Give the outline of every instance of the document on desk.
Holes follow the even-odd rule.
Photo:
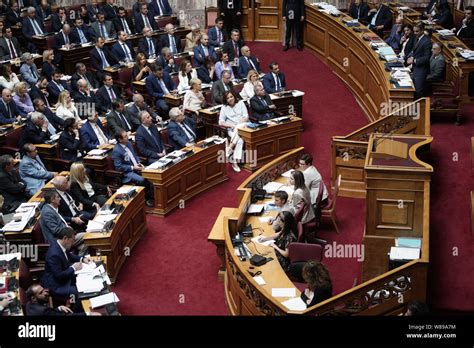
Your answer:
[[[119,194],[128,194],[135,190],[137,188],[134,186],[126,186],[128,187],[121,186],[116,192],[117,196]]]
[[[267,193],[273,193],[279,190],[280,187],[284,185],[282,183],[274,182],[270,182],[266,184],[262,187]]]
[[[296,288],[272,288],[272,296],[275,297],[295,297],[296,295]]]
[[[260,276],[256,276],[252,278],[257,282],[258,285],[265,285],[266,283],[264,279],[262,279],[264,278]]]
[[[251,204],[248,209],[247,212],[247,214],[258,214],[262,213],[262,212],[264,208],[264,204]]]
[[[98,278],[94,278],[86,275],[80,275],[82,276],[78,276],[76,280],[76,284],[78,292],[84,293],[97,292],[102,290],[104,286],[103,287],[103,282],[104,280],[99,277]]]
[[[303,300],[299,297],[295,297],[295,298],[290,299],[281,303],[283,305],[290,310],[295,311],[303,311],[307,309],[307,307]]]
[[[95,149],[88,152],[89,157],[90,156],[103,156],[108,152],[107,150],[99,149]]]
[[[390,252],[390,259],[393,260],[412,260],[419,259],[420,257],[420,249],[418,248],[395,247],[391,247]]]
[[[119,298],[118,297],[114,292],[110,292],[110,293],[103,295],[91,298],[90,297],[90,302],[91,308],[96,308],[104,306],[111,303],[115,303],[119,302]]]
[[[272,240],[261,242],[258,241],[261,236],[258,236],[251,239],[251,241],[255,243],[261,244],[267,246],[271,245],[270,244],[274,243],[274,240]]]
[[[271,217],[267,216],[263,217],[261,217],[260,216],[259,221],[263,223],[268,223],[270,221]]]
[[[291,178],[291,176],[294,171],[294,169],[291,169],[283,173],[282,174],[281,176],[287,178]]]

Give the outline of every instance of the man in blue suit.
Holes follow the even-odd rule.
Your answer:
[[[116,170],[122,172],[122,183],[126,184],[130,184],[130,183],[141,186],[145,186],[146,205],[151,207],[153,204],[152,197],[153,199],[153,193],[151,184],[139,174],[145,167],[140,162],[140,160],[128,139],[128,133],[124,130],[119,130],[115,136],[117,143],[114,147],[112,154],[113,163]]]
[[[30,143],[24,144],[23,150],[25,154],[20,163],[19,170],[21,178],[25,182],[27,186],[26,190],[29,195],[32,195],[39,191],[45,184],[46,182],[54,177],[55,173],[48,171],[38,155],[37,151],[36,146]]]
[[[182,111],[176,107],[171,109],[169,114],[170,118],[170,121],[167,127],[169,140],[176,150],[180,149],[187,146],[191,146],[197,141],[197,137],[195,129],[195,124],[191,117],[186,117]]]
[[[97,148],[98,146],[108,144],[109,140],[108,134],[102,125],[97,112],[96,111],[93,115],[88,117],[88,121],[84,123],[80,130],[80,136],[82,140],[83,144],[87,151],[89,151]]]
[[[82,44],[87,43],[92,41],[92,36],[90,32],[90,30],[88,26],[84,25],[83,21],[80,17],[76,17],[75,21],[74,22],[74,28],[72,28],[70,36],[73,43],[78,43]]]
[[[130,42],[127,42],[127,34],[123,31],[119,31],[118,34],[118,42],[113,45],[112,49],[112,53],[119,61],[120,62],[130,62],[134,61],[135,57],[135,52]]]
[[[34,7],[29,7],[27,10],[27,17],[23,20],[22,25],[22,32],[24,36],[28,43],[27,46],[29,52],[37,52],[37,48],[32,39],[34,35],[35,36],[40,36],[46,33],[43,21],[38,19],[36,15],[36,11]]]
[[[140,111],[139,116],[142,123],[136,131],[135,138],[140,154],[148,159],[148,165],[158,160],[162,157],[166,155],[166,152],[162,142],[160,134],[157,128],[153,123],[153,120],[150,114],[146,111]]]
[[[162,67],[155,64],[150,65],[151,74],[145,80],[148,93],[150,95],[156,99],[156,107],[158,108],[160,115],[168,115],[169,107],[165,101],[164,96],[176,91],[176,87],[169,74],[170,73],[164,72]]]
[[[54,37],[54,41],[53,48],[56,50],[62,48],[70,48],[73,42],[71,34],[71,29],[69,24],[64,24],[61,30]],[[59,60],[61,59],[56,59]]]
[[[376,7],[369,11],[368,20],[368,28],[375,32],[378,36],[383,37],[384,30],[389,30],[391,27],[392,19],[392,15],[388,7],[382,4],[380,0],[374,0],[373,3]]]
[[[211,57],[214,62],[218,62],[218,56],[213,47],[209,45],[209,39],[208,35],[204,34],[203,33],[200,40],[200,44],[194,47],[193,52],[194,50],[194,64],[196,68],[201,66],[205,64],[205,61],[207,57]]]
[[[430,38],[424,35],[424,25],[420,22],[414,26],[415,42],[413,50],[409,55],[407,62],[408,65],[412,65],[412,76],[415,87],[415,98],[420,98],[424,96],[425,84],[426,78],[430,70],[430,63],[432,44]]]
[[[238,75],[240,79],[246,78],[249,71],[253,69],[260,73],[261,71],[258,58],[255,58],[257,57],[251,55],[250,48],[247,46],[243,46],[241,49],[242,56],[239,59]]]
[[[71,94],[71,90],[69,86],[65,81],[61,80],[62,72],[58,69],[57,69],[53,72],[52,76],[52,80],[47,84],[47,90],[49,94],[48,101],[49,99],[50,104],[54,104],[57,103],[60,93],[66,90]]]
[[[153,31],[158,29],[157,23],[156,22],[153,16],[148,10],[148,6],[146,3],[142,4],[141,4],[139,13],[135,15],[135,20],[136,32],[141,33],[145,27],[151,28]]]
[[[221,48],[227,40],[227,35],[225,31],[223,29],[224,21],[222,17],[217,17],[215,21],[215,26],[209,29],[208,32],[209,40],[209,44],[215,48]]]
[[[355,0],[351,5],[349,10],[349,14],[352,18],[357,20],[361,23],[366,24],[367,22],[368,15],[369,9],[368,5],[363,1],[365,0]]]
[[[150,3],[150,11],[153,16],[171,16],[172,12],[172,9],[168,1],[169,0],[152,0]]]
[[[138,51],[145,54],[146,59],[152,58],[156,58],[159,54],[161,50],[161,47],[157,39],[153,38],[152,35],[152,31],[150,28],[146,27],[142,29],[143,38],[139,39],[138,46]]]
[[[40,75],[37,68],[32,54],[28,52],[25,52],[21,57],[21,61],[24,62],[20,68],[20,73],[23,79],[24,80],[31,86],[35,85],[39,79]]]
[[[51,242],[45,260],[45,269],[42,280],[43,286],[49,289],[54,300],[62,302],[72,299],[77,308],[81,303],[78,298],[78,291],[76,285],[76,280],[75,271],[82,269],[82,263],[89,263],[90,259],[86,257],[75,255],[68,251],[77,243],[78,237],[73,229],[65,227],[59,231],[57,240]],[[59,200],[57,192],[54,197]]]
[[[263,79],[263,83],[266,93],[272,93],[284,91],[286,88],[285,76],[280,70],[278,63],[274,62],[269,63],[270,72],[265,75]]]
[[[22,117],[18,111],[15,104],[12,99],[12,91],[5,87],[2,91],[2,99],[0,102],[0,124],[8,124],[21,120]]]

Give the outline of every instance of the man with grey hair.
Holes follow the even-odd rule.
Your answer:
[[[177,73],[179,70],[176,64],[171,51],[169,47],[163,47],[161,51],[161,55],[157,58],[156,64],[160,66],[162,66],[163,70],[171,74],[172,73]]]
[[[19,166],[19,170],[21,178],[27,185],[26,191],[28,195],[33,195],[41,189],[45,185],[46,181],[52,179],[56,173],[48,171],[39,156],[35,145],[30,143],[23,144],[22,150],[24,154]]]
[[[109,142],[109,138],[107,133],[100,120],[97,112],[95,112],[89,116],[87,121],[83,125],[80,129],[80,137],[82,140],[83,144],[87,151],[95,149],[103,145],[105,145]]]
[[[214,105],[218,105],[223,103],[223,96],[225,92],[229,91],[233,91],[233,84],[231,80],[231,75],[229,71],[225,70],[224,70],[221,75],[221,79],[213,83],[211,90],[212,94],[212,97]]]
[[[270,96],[266,93],[264,88],[262,84],[260,82],[254,87],[255,91],[255,95],[250,99],[250,103],[253,113],[253,117],[259,121],[267,120],[275,117],[274,111],[276,111],[276,107],[271,100]]]
[[[24,81],[26,81],[30,86],[34,86],[38,80],[40,75],[36,66],[34,62],[34,59],[32,54],[28,52],[25,52],[21,57],[21,61],[23,62],[22,66],[20,68],[20,73]]]
[[[444,56],[442,53],[442,46],[438,43],[433,43],[432,48],[432,55],[430,59],[430,71],[426,79],[429,82],[440,82],[445,80],[445,66],[446,64]]]
[[[22,118],[19,111],[17,109],[16,105],[12,99],[12,93],[10,89],[4,88],[2,91],[2,98],[0,102],[0,124],[6,124],[13,123],[15,120],[18,121]]]
[[[145,101],[144,97],[140,94],[137,93],[133,95],[133,103],[127,104],[126,109],[128,113],[132,118],[140,121],[139,112],[142,111],[147,111],[150,115],[152,118],[154,122],[162,122],[162,118],[155,113],[147,104]]]
[[[148,164],[150,164],[158,160],[162,157],[166,155],[165,147],[162,142],[160,133],[157,128],[153,123],[152,117],[148,112],[144,110],[139,112],[139,116],[141,121],[141,125],[138,128],[135,135],[136,144],[141,155],[147,158]]]
[[[192,146],[197,141],[197,137],[195,129],[195,124],[192,118],[185,116],[183,112],[179,108],[175,107],[170,110],[169,114],[170,122],[167,128],[168,132],[168,136],[172,145],[178,150],[186,146]]]
[[[50,140],[51,134],[48,129],[48,122],[43,114],[39,112],[33,111],[29,119],[28,119],[19,144],[20,147],[27,143],[39,144],[43,144]]]
[[[181,44],[179,39],[174,35],[175,29],[174,25],[170,23],[168,23],[165,27],[166,35],[162,35],[160,38],[162,48],[163,47],[168,47],[173,55],[178,53],[181,52]]]
[[[88,82],[84,79],[77,80],[77,85],[78,91],[73,94],[74,101],[78,110],[78,114],[81,119],[85,119],[91,115],[95,112],[95,108],[97,101],[95,94],[91,91],[90,91]]]
[[[36,11],[34,7],[28,7],[27,12],[27,17],[23,20],[22,25],[22,32],[24,36],[28,43],[28,49],[32,52],[37,52],[37,48],[33,41],[33,36],[41,36],[46,33],[43,21],[39,20],[36,15]]]
[[[200,30],[200,26],[196,23],[191,25],[191,32],[188,33],[185,38],[186,42],[184,50],[186,52],[192,52],[195,46],[197,46],[200,41],[202,37],[202,34]]]

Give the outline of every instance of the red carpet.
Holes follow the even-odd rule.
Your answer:
[[[120,299],[120,309],[123,314],[137,315],[227,315],[224,297],[223,283],[217,281],[218,258],[213,245],[207,242],[207,236],[222,206],[235,207],[237,203],[236,189],[249,174],[242,172],[237,174],[228,166],[229,181],[187,202],[186,207],[175,211],[167,218],[148,217],[148,232],[135,248],[122,269],[114,288]],[[469,137],[472,133],[471,123],[458,128],[449,123],[433,126],[433,133],[436,140],[432,147],[436,175],[433,180],[431,251],[432,269],[431,289],[434,307],[448,309],[473,309],[472,296],[474,292],[472,258],[472,241],[469,234],[469,192],[470,186]],[[253,43],[250,48],[260,59],[263,70],[268,71],[268,63],[272,60],[277,60],[286,76],[288,88],[305,91],[304,104],[304,123],[303,146],[315,157],[315,163],[328,185],[330,177],[330,140],[333,135],[345,135],[367,123],[366,118],[349,90],[340,79],[311,53],[291,50],[283,54],[280,43]],[[319,234],[331,243],[360,244],[364,227],[365,201],[360,199],[338,198],[338,218],[340,234],[336,234],[330,225]],[[349,289],[357,276],[360,281],[360,263],[355,259],[327,258],[324,262],[328,266],[336,294]],[[453,246],[459,247],[459,257],[450,256]],[[459,152],[459,162],[451,162],[453,151]]]

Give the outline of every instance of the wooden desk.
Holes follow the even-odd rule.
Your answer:
[[[124,205],[124,209],[114,220],[115,224],[111,232],[103,233],[91,233],[87,232],[84,237],[84,244],[93,249],[100,249],[102,255],[106,256],[108,261],[108,273],[113,284],[116,280],[120,270],[127,257],[130,256],[130,252],[141,237],[147,230],[145,214],[145,193],[143,187],[136,186],[137,194],[130,200],[117,202]],[[116,193],[106,202],[110,204],[114,202]]]
[[[114,145],[108,144],[109,145],[102,146],[101,149],[106,149],[110,151],[103,156],[92,156],[88,155],[83,158],[85,165],[89,168],[93,169],[96,176],[98,182],[105,184],[105,172],[108,166],[107,163],[107,158],[111,153],[113,149]]]
[[[267,127],[255,130],[245,127],[239,129],[239,134],[244,142],[247,157],[244,164],[244,168],[249,171],[254,171],[285,153],[299,147],[301,143],[301,135],[303,131],[303,126],[302,119],[294,116],[290,122],[279,124],[271,124]]]
[[[58,157],[56,156],[57,152],[57,143],[52,143],[54,144],[35,144],[36,147],[38,151],[38,153],[41,159],[45,164],[45,166],[49,169],[47,170],[52,170],[53,166],[52,168],[53,160]]]
[[[155,207],[147,212],[162,217],[170,213],[173,209],[185,203],[185,201],[210,188],[218,184],[228,180],[225,160],[219,160],[225,158],[225,144],[219,144],[203,149],[197,146],[192,147],[194,154],[164,170],[160,170],[146,169],[142,171],[142,176],[150,181],[154,185]]]
[[[305,47],[314,53],[334,71],[350,88],[370,121],[380,118],[382,103],[395,102],[412,102],[414,97],[414,88],[396,88],[390,81],[390,73],[385,71],[384,62],[380,60],[377,54],[363,38],[364,33],[358,33],[344,24],[341,17],[335,17],[321,12],[313,6],[306,3],[305,38]],[[362,24],[358,29],[366,29]],[[345,19],[352,19],[346,15]]]
[[[6,131],[0,133],[0,146],[2,146],[6,143],[7,137],[12,136],[14,132],[19,132],[23,131],[21,129],[26,125],[22,124],[23,125],[12,124],[13,128]],[[5,124],[1,126],[4,127],[12,125],[10,124]],[[18,145],[16,144],[15,144],[16,146]]]

